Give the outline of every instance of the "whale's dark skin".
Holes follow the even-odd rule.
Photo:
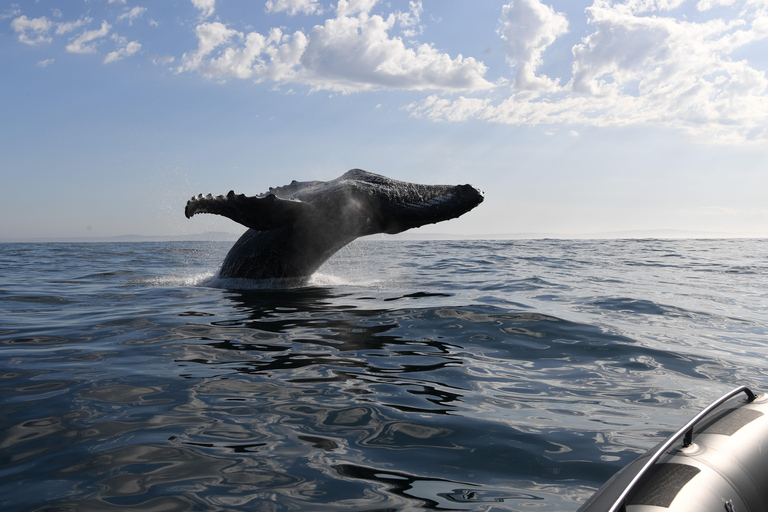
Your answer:
[[[274,278],[308,278],[333,254],[358,237],[379,233],[395,234],[409,229],[458,217],[474,208],[483,201],[483,193],[469,185],[422,185],[398,181],[358,169],[354,169],[331,181],[293,182],[256,196],[247,196],[230,192],[225,196],[198,195],[188,201],[184,212],[187,218],[199,213],[221,214],[249,228],[233,246],[226,257],[219,272],[221,278],[269,279]]]

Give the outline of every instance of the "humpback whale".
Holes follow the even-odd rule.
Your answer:
[[[184,213],[188,219],[201,212],[222,215],[249,228],[233,246],[225,258],[218,274],[220,278],[240,278],[257,279],[286,278],[307,279],[332,255],[358,237],[380,233],[396,234],[412,228],[456,218],[471,210],[483,201],[483,193],[469,185],[424,185],[399,181],[358,169],[353,169],[330,181],[292,182],[288,185],[275,188],[270,187],[268,192],[253,196],[229,192],[226,196],[198,195],[187,202]]]

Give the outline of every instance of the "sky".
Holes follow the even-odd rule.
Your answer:
[[[67,2],[41,0],[0,4],[0,171],[2,178],[0,240],[123,236],[183,236],[212,231],[241,232],[246,228],[212,215],[184,218],[184,204],[194,193],[259,193],[294,180],[330,180],[353,167],[407,181],[438,184],[473,184],[485,193],[484,203],[459,219],[419,229],[423,232],[465,235],[667,233],[727,236],[768,236],[768,0],[378,0],[82,0]]]

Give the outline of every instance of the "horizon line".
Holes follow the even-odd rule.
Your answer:
[[[543,232],[495,233],[471,234],[431,233],[401,233],[392,235],[382,234],[369,235],[359,239],[376,240],[438,241],[445,240],[489,240],[578,239],[584,240],[595,239],[757,239],[768,238],[768,234],[746,232],[736,233],[674,229],[648,229],[646,230],[627,230],[573,233]],[[14,237],[0,238],[0,243],[94,243],[129,242],[235,242],[242,234],[215,231],[180,235],[139,235],[135,234],[103,236],[29,237]]]

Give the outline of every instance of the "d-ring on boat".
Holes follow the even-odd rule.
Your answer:
[[[768,512],[768,395],[758,396],[744,385],[724,395],[703,410],[676,433],[622,469],[607,482],[580,508],[578,512],[673,512],[677,511],[714,512]]]

